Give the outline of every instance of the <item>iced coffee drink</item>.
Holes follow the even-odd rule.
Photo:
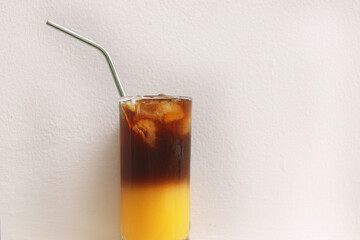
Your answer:
[[[120,101],[121,188],[121,235],[124,240],[183,240],[188,239],[190,219],[190,192],[189,188],[190,166],[191,124],[191,99],[186,97],[173,97],[162,95],[156,96],[129,97]]]

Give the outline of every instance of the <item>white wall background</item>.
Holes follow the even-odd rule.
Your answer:
[[[105,59],[97,50],[45,25],[47,18],[60,23],[103,44],[111,54],[128,94],[168,93],[193,96],[192,200],[192,240],[358,240],[360,236],[360,2],[351,0],[308,1],[260,0],[141,1],[137,0],[70,1],[58,0],[0,0],[0,203],[1,233],[4,240],[118,240],[119,162],[118,95]]]

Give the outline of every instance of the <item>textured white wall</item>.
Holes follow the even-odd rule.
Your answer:
[[[169,93],[193,96],[192,199],[192,240],[359,240],[360,234],[360,2],[348,0],[316,1],[274,0],[172,1],[106,0],[102,1],[26,0],[4,1],[0,3],[0,209],[2,236],[4,240],[118,240],[119,158],[118,95],[102,53],[44,24],[47,19],[60,23],[103,44],[111,53],[119,74],[129,94]]]

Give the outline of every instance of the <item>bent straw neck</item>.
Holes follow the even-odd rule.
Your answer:
[[[122,85],[120,81],[114,65],[110,56],[106,49],[99,44],[68,29],[64,27],[49,20],[46,23],[51,26],[59,30],[76,38],[96,48],[102,52],[106,59],[109,65],[116,86],[119,93],[120,97],[124,97],[127,95],[126,94]]]

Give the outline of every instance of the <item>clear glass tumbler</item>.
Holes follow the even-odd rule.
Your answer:
[[[123,240],[183,240],[188,239],[190,222],[190,159],[191,137],[191,110],[192,102],[190,97],[175,97],[162,95],[152,96],[126,97],[120,101],[120,129],[121,173],[121,235]]]

